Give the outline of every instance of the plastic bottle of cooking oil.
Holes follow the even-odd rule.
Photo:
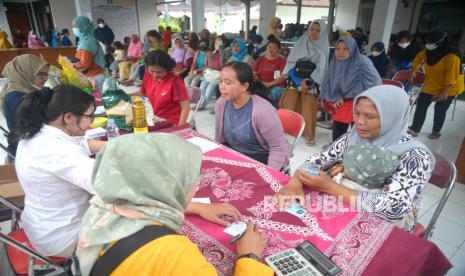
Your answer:
[[[141,98],[137,97],[135,98],[134,98],[132,107],[133,117],[134,133],[147,133],[148,131],[147,121],[146,116],[145,107],[141,100]]]

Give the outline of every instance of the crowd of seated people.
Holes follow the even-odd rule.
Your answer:
[[[175,125],[186,125],[191,109],[187,90],[198,86],[202,96],[199,110],[206,109],[213,95],[218,97],[214,109],[215,141],[278,171],[287,171],[292,148],[286,139],[278,114],[278,107],[291,109],[303,116],[306,126],[303,134],[308,145],[314,147],[316,114],[321,109],[331,112],[333,121],[332,142],[320,152],[311,155],[307,161],[318,165],[321,175],[310,175],[298,169],[286,187],[277,192],[277,197],[302,195],[305,186],[339,197],[345,204],[355,199],[363,211],[370,212],[411,232],[416,221],[422,191],[432,172],[435,158],[427,147],[415,139],[422,126],[429,105],[435,101],[435,120],[430,139],[439,139],[445,115],[454,97],[463,91],[463,75],[460,71],[460,52],[449,44],[446,32],[434,31],[427,35],[425,50],[413,42],[409,33],[399,32],[395,45],[387,47],[381,42],[374,43],[368,58],[359,51],[367,39],[357,30],[358,34],[341,33],[334,45],[334,56],[330,59],[330,44],[327,26],[323,20],[310,21],[308,26],[288,24],[283,31],[280,18],[273,18],[265,40],[254,27],[245,36],[245,32],[217,34],[209,31],[176,33],[167,27],[161,34],[155,30],[148,31],[142,39],[133,33],[126,42],[115,41],[112,30],[99,18],[97,29],[89,18],[80,15],[72,21],[73,33],[79,38],[73,66],[97,82],[102,82],[109,68],[117,78],[122,76],[122,66],[130,66],[129,85],[140,80],[140,87],[135,96],[145,96],[151,103],[155,115]],[[93,96],[71,85],[61,85],[52,89],[44,87],[50,65],[33,55],[21,55],[10,61],[3,72],[7,82],[0,95],[0,106],[5,115],[9,131],[9,149],[16,155],[15,166],[27,199],[22,217],[24,230],[35,249],[47,256],[68,257],[77,252],[84,275],[89,275],[96,261],[119,240],[149,226],[165,227],[176,233],[184,220],[183,214],[195,214],[206,220],[222,225],[230,225],[224,216],[240,219],[241,213],[231,203],[207,204],[190,201],[197,190],[202,155],[199,149],[177,137],[167,134],[124,135],[109,142],[84,139],[83,135],[93,120],[95,108]],[[187,237],[168,235],[153,241],[134,252],[114,271],[112,275],[153,273],[215,275],[214,269]],[[396,162],[376,181],[377,189],[373,189],[372,177],[351,177],[360,181],[360,185],[344,186],[323,172],[351,156],[353,149],[365,146],[380,147],[389,154],[380,158],[396,157]],[[251,256],[261,256],[266,243],[265,235],[250,225],[237,246],[236,272],[245,275],[273,275],[271,269]],[[412,125],[407,133],[409,121],[409,107],[406,93],[400,88],[381,84],[381,79],[398,70],[411,70],[411,79],[424,63],[426,78]],[[316,66],[307,77],[299,77],[296,72],[301,63]],[[281,48],[283,38],[296,42],[288,54]],[[29,38],[33,47],[43,47],[32,32]],[[144,170],[147,161],[154,165],[152,170]],[[113,206],[115,199],[123,201],[124,205]],[[140,256],[153,256],[145,263]],[[24,45],[18,34],[17,43]],[[138,145],[135,151],[128,144]],[[70,32],[64,32],[63,42]]]

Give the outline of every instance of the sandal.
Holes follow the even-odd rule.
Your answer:
[[[418,137],[418,132],[415,131],[411,129],[409,129],[408,128],[407,133],[413,137]]]
[[[315,146],[316,144],[314,139],[311,139],[307,137],[306,139],[305,137],[306,143],[308,146]]]
[[[432,133],[428,135],[429,140],[430,139],[434,139],[432,140],[438,139],[441,135],[441,133],[437,132],[432,132]]]

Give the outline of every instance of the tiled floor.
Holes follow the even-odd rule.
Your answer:
[[[432,241],[436,243],[444,253],[452,262],[454,267],[447,275],[465,275],[465,185],[457,183],[438,221],[437,226],[433,234]],[[460,146],[464,137],[465,117],[465,102],[457,101],[454,121],[450,121],[452,114],[452,105],[448,113],[447,117],[442,133],[442,137],[438,140],[430,140],[426,137],[432,129],[433,108],[431,106],[428,112],[428,116],[422,131],[418,139],[423,142],[432,150],[455,162]],[[301,138],[295,149],[294,155],[291,160],[292,171],[311,154],[318,151],[331,140],[331,133],[329,129],[317,128],[316,142],[316,146],[312,147],[307,146]],[[432,185],[428,185],[425,189],[424,194],[423,205],[420,211],[420,221],[424,224],[429,221],[436,207],[442,192]],[[209,137],[214,138],[214,116],[207,110],[197,112],[196,119],[199,132]],[[3,115],[0,115],[0,125],[5,126]],[[4,153],[0,151],[0,160],[4,160]],[[2,135],[0,142],[5,143],[5,139]],[[3,87],[3,82],[0,78],[0,87]],[[213,108],[213,103],[209,103],[209,107]]]

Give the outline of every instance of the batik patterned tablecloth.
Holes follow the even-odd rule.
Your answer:
[[[377,217],[362,213],[352,212],[334,198],[329,196],[321,197],[318,192],[307,190],[306,192],[313,208],[301,218],[279,210],[272,200],[274,194],[289,181],[289,177],[230,149],[222,147],[204,154],[201,171],[202,177],[200,188],[194,197],[209,197],[212,203],[230,203],[240,211],[244,222],[254,222],[258,228],[266,232],[268,244],[264,252],[265,256],[296,246],[305,240],[309,241],[333,260],[343,271],[342,275],[416,275],[420,273],[435,275],[450,268],[450,264],[435,245],[410,234]],[[208,261],[215,266],[220,275],[232,275],[236,256],[235,245],[228,242],[232,237],[223,232],[224,227],[206,221],[197,216],[188,215],[185,223],[182,228],[182,232],[195,242]],[[183,138],[188,138],[201,135],[187,128],[181,129],[175,128],[162,131],[171,132]]]

